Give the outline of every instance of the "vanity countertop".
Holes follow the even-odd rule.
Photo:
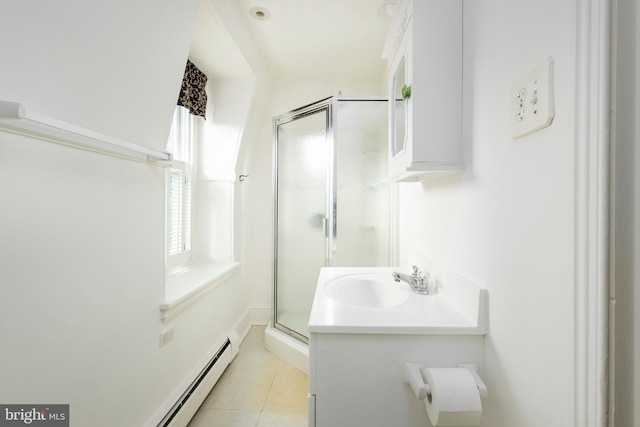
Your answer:
[[[486,335],[485,309],[486,305],[486,290],[479,288],[474,284],[447,283],[433,295],[419,295],[411,290],[410,286],[404,282],[393,282],[392,271],[402,271],[397,268],[382,267],[372,268],[334,267],[325,267],[320,271],[309,321],[309,332],[316,333],[410,334],[459,335]],[[359,305],[357,292],[368,292],[366,287],[358,287],[348,294],[349,300],[338,299],[331,291],[331,286],[339,286],[343,283],[348,283],[345,276],[356,279],[360,277],[372,278],[383,287],[393,287],[389,297],[394,301],[390,303],[381,302],[380,306]],[[362,301],[368,301],[368,295],[362,295]]]

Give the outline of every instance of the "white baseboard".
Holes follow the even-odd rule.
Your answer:
[[[155,413],[149,421],[145,423],[145,427],[157,427],[159,423],[166,415],[198,376],[220,348],[222,342],[224,342],[228,336],[231,342],[232,353],[229,362],[233,360],[238,353],[240,344],[247,334],[252,325],[267,325],[271,318],[272,308],[267,306],[258,306],[254,305],[248,307],[240,316],[226,336],[220,338],[203,357],[190,373],[182,380],[171,394]],[[203,401],[215,384],[215,382],[208,382],[204,388],[198,391],[198,399]],[[188,424],[190,416],[184,415],[176,418],[172,426],[180,426]],[[195,402],[194,407],[197,403],[196,409],[203,402]]]
[[[200,361],[182,381],[178,385],[170,395],[154,414],[150,420],[145,425],[145,427],[156,427],[170,411],[203,370],[204,368],[220,349],[227,337],[223,337],[215,343],[207,353],[203,357]],[[189,420],[188,420],[184,423],[185,427]],[[215,383],[210,385],[212,388]],[[233,358],[233,356],[229,361],[229,363]],[[207,392],[204,397],[208,394]]]
[[[272,307],[252,305],[245,310],[233,327],[233,331],[236,333],[240,344],[248,332],[251,326],[256,325],[268,325],[271,319],[272,313]]]

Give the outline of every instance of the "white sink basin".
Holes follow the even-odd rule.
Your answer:
[[[479,288],[476,284],[443,269],[439,269],[443,282],[442,286],[434,295],[419,295],[411,290],[410,286],[403,282],[398,283],[393,280],[392,271],[403,271],[397,267],[323,267],[320,272],[309,320],[309,333],[400,334],[456,335],[482,335],[487,333],[485,317],[487,300],[486,290]]]
[[[342,302],[362,307],[375,308],[390,308],[404,303],[410,296],[412,291],[407,287],[395,282],[390,274],[361,273],[342,275],[325,283],[325,291],[328,297],[335,301]]]

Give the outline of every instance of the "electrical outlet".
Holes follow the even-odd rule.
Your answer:
[[[511,89],[511,114],[512,134],[513,138],[519,138],[530,134],[550,125],[554,117],[553,86],[553,58],[548,58],[542,63],[532,69],[514,82]]]
[[[174,325],[170,325],[169,327],[164,330],[160,333],[159,342],[159,347],[161,348],[174,338]]]

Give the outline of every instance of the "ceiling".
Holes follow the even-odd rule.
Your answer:
[[[237,0],[242,16],[269,65],[274,77],[280,79],[370,81],[379,82],[383,78],[386,64],[381,55],[389,25],[389,19],[382,11],[382,0]],[[211,41],[216,40],[216,45],[226,59],[226,67],[214,64],[203,64],[205,68],[215,68],[212,72],[219,78],[239,77],[236,71],[224,71],[233,69],[236,62],[240,68],[243,61],[238,52],[233,53],[232,43],[220,43],[227,35],[222,29],[216,28],[215,19],[204,18],[202,8],[194,39],[201,38],[209,40],[206,57],[211,57]],[[256,7],[271,15],[269,19],[261,20],[255,18],[250,11]],[[197,48],[197,44],[192,47],[192,56]],[[204,58],[199,62],[206,62],[204,55],[195,55]]]
[[[382,79],[385,64],[381,55],[389,24],[388,20],[383,20],[378,12],[383,0],[241,0],[240,4],[244,10],[247,22],[271,65],[275,76],[284,79],[359,80]],[[259,20],[252,17],[250,11],[254,6],[268,10],[272,16],[266,20]]]

